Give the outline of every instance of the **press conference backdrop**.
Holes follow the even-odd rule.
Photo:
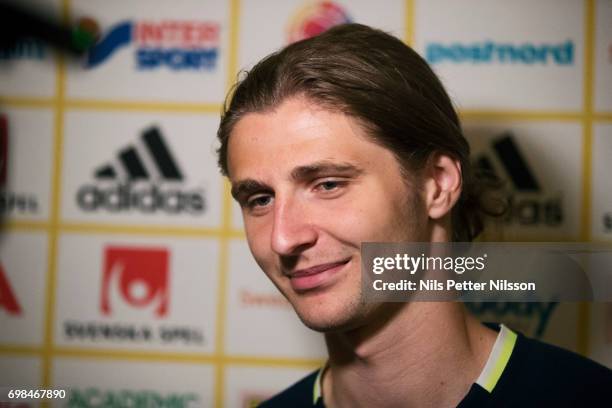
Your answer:
[[[46,7],[65,22],[98,23],[100,41],[89,55],[78,61],[61,55],[37,40],[24,40],[0,54],[1,208],[4,226],[0,244],[0,385],[67,388],[69,398],[52,406],[158,406],[249,407],[321,365],[326,355],[321,336],[305,329],[250,257],[243,230],[240,211],[230,198],[228,186],[216,168],[215,135],[224,96],[241,68],[247,68],[275,49],[339,23],[360,22],[391,32],[414,47],[439,74],[459,109],[476,163],[490,166],[511,188],[511,211],[503,226],[485,236],[492,240],[612,242],[612,0],[501,1],[469,0],[306,1],[300,0],[164,1],[52,0],[29,3]],[[481,319],[502,321],[528,334],[584,354],[612,366],[612,308],[603,304],[482,303],[468,305]]]

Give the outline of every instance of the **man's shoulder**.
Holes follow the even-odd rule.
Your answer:
[[[596,379],[612,381],[612,371],[608,368],[592,360],[582,356],[574,352],[561,348],[551,344],[522,336],[522,341],[518,344],[517,353],[524,359],[523,364],[526,364],[527,368],[537,372],[546,371],[549,376],[553,378],[559,378],[570,379],[576,381],[580,380],[591,382]],[[583,378],[586,374],[589,378]]]
[[[587,358],[575,353],[550,344],[545,343],[519,335],[519,340],[503,375],[495,388],[494,395],[506,397],[524,398],[523,404],[541,400],[551,402],[551,396],[563,406],[572,406],[601,398],[612,399],[612,370]]]
[[[302,407],[307,407],[312,408],[314,404],[313,401],[313,393],[314,387],[319,371],[317,370],[303,378],[280,393],[258,406],[261,408],[289,407],[301,408]]]

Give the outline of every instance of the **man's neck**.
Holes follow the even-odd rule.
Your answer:
[[[330,407],[370,407],[400,407],[456,406],[469,390],[484,366],[495,341],[496,333],[484,326],[466,313],[461,303],[425,302],[389,305],[373,319],[377,323],[347,332],[325,334],[330,356],[327,370],[323,378],[323,394],[326,405]]]

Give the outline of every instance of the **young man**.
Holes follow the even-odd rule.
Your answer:
[[[317,37],[296,43],[262,60],[237,85],[222,118],[218,134],[220,141],[219,164],[232,183],[232,194],[241,205],[248,242],[257,263],[288,300],[307,327],[325,333],[330,358],[324,367],[262,405],[268,407],[395,407],[506,406],[584,404],[609,392],[612,384],[610,370],[570,353],[527,339],[502,326],[493,329],[479,323],[457,302],[366,303],[361,289],[360,246],[362,242],[433,242],[470,241],[482,231],[483,215],[497,213],[496,202],[488,203],[484,184],[477,182],[470,169],[469,148],[450,100],[434,73],[414,51],[392,36],[364,26],[354,24],[337,27]]]

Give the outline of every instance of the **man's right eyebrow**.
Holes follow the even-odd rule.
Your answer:
[[[272,188],[268,185],[264,183],[257,181],[253,179],[245,179],[232,184],[231,194],[234,199],[239,202],[245,198],[257,192],[268,191],[272,191]]]

